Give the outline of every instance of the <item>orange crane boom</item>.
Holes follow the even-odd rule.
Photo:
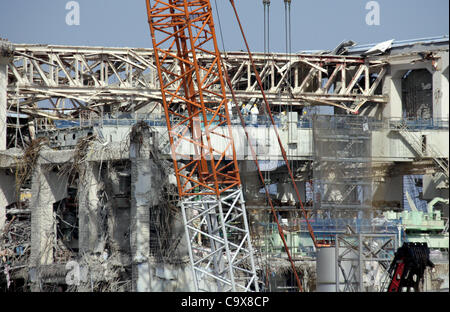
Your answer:
[[[218,291],[259,291],[248,224],[228,110],[222,64],[215,34],[212,10],[209,0],[146,0],[148,17],[154,52],[175,172],[182,209],[183,217],[196,290],[213,290],[203,282],[206,276],[216,280]],[[205,54],[213,58],[212,62],[204,63],[199,61],[199,56]]]
[[[183,1],[175,0],[163,1],[155,0],[153,6],[147,1],[150,30],[152,35],[155,57],[161,88],[166,120],[169,132],[180,197],[192,195],[207,195],[214,194],[218,196],[225,191],[241,184],[231,130],[221,61],[216,39],[211,9],[209,1],[200,0],[194,1]],[[177,147],[181,147],[181,141],[191,146],[196,156],[187,164],[179,162],[187,155],[178,152]],[[197,54],[209,54],[215,58],[208,64],[200,64]],[[224,148],[220,149],[211,142],[218,137],[225,141]],[[213,102],[206,101],[212,95],[218,99]],[[227,132],[218,132],[223,126],[227,126]],[[175,84],[178,92],[170,91]],[[214,88],[219,82],[221,90]],[[212,46],[214,50],[209,50],[207,46]],[[187,181],[182,184],[182,178]]]

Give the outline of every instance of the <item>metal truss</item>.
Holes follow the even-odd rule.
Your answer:
[[[211,8],[208,1],[171,1],[167,2],[158,0],[149,5],[149,18],[155,55],[167,125],[176,175],[179,183],[180,197],[194,195],[220,195],[230,189],[237,188],[241,184],[230,122],[221,63],[213,28]],[[216,59],[204,66],[197,59],[197,53],[209,54]],[[180,149],[181,143],[196,156],[191,159]],[[168,56],[175,58],[178,66],[173,66],[173,60],[168,60]],[[220,138],[223,144],[214,144],[216,138]],[[213,50],[207,50],[212,44]],[[173,101],[177,99],[183,104]]]
[[[158,107],[161,99],[156,75],[154,74],[153,51],[148,49],[54,46],[32,45],[14,45],[14,57],[9,64],[8,102],[10,109],[15,108],[19,102],[21,112],[30,114],[34,116],[49,117],[53,119],[66,118],[75,111],[100,112],[103,106],[112,106],[123,111],[131,111],[136,110],[155,101]],[[45,109],[39,103],[43,101],[50,102]]]
[[[147,0],[147,11],[154,52],[154,57],[159,79],[161,96],[165,114],[175,172],[185,225],[194,278],[197,290],[211,289],[199,285],[203,275],[207,274],[215,280],[219,291],[241,291],[258,290],[257,279],[245,208],[242,193],[240,176],[231,128],[221,59],[215,35],[212,11],[209,0],[168,0]],[[201,234],[210,239],[207,247],[196,247],[192,239]],[[199,55],[209,55],[211,62],[203,63],[199,60]],[[188,148],[194,156],[187,155],[178,149],[182,145]],[[224,144],[216,144],[219,137]]]
[[[354,112],[358,111],[367,102],[383,103],[388,100],[380,94],[375,93],[386,72],[385,62],[369,61],[361,57],[305,54],[269,54],[255,53],[253,56],[257,70],[259,71],[264,90],[271,105],[304,105],[304,103],[336,106]],[[229,72],[233,86],[237,93],[244,91],[249,95],[256,96],[259,91],[252,69],[251,63],[247,56],[239,53],[226,53],[224,60],[225,65],[230,68]]]
[[[341,234],[335,236],[335,255],[336,292],[343,292],[384,291],[383,287],[389,266],[394,256],[398,246],[397,235],[388,233],[360,233],[347,235]],[[370,263],[379,263],[375,269],[382,271],[377,276],[373,276],[373,270],[369,270],[366,265]],[[369,281],[371,276],[374,281]]]
[[[209,277],[217,282],[218,291],[259,291],[256,274],[252,248],[242,190],[240,188],[221,197],[219,202],[215,196],[203,196],[201,200],[190,197],[182,201],[182,212],[189,244],[190,257],[193,268],[196,291],[208,291],[210,286],[204,283],[205,279]]]
[[[122,111],[135,111],[144,106],[162,103],[156,71],[155,55],[152,49],[66,46],[15,44],[9,68],[8,101],[10,110],[16,112],[16,107],[19,102],[21,112],[44,117],[63,118],[75,111],[89,111],[100,112],[102,106],[111,106]],[[382,103],[387,101],[386,97],[375,92],[386,72],[385,62],[367,60],[361,57],[302,54],[272,54],[255,53],[253,57],[257,68],[260,72],[266,95],[271,105],[331,105],[355,112],[367,102]],[[228,52],[220,54],[224,64],[227,68],[238,100],[244,102],[251,100],[261,100],[261,94],[257,87],[248,54],[241,52]],[[207,53],[199,52],[196,56],[200,66],[208,68],[215,62],[215,58]],[[165,62],[173,67],[171,72],[175,72],[177,67],[175,55],[166,55]],[[162,75],[165,83],[175,79],[169,72]],[[48,101],[52,104],[45,108],[37,104],[42,101]],[[167,88],[176,92],[177,84],[171,84]],[[210,81],[215,88],[220,88],[219,81]],[[205,94],[206,99],[215,99],[214,94]],[[227,91],[227,98],[232,95]],[[181,102],[178,98],[173,102]]]

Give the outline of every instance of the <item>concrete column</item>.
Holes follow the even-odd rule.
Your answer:
[[[0,170],[0,232],[2,231],[6,222],[6,207],[16,201],[15,177],[13,173],[9,173],[5,170]]]
[[[103,246],[101,246],[101,238],[100,211],[98,193],[100,189],[99,166],[94,163],[86,163],[81,170],[78,184],[79,236],[79,252],[99,252],[103,251]]]
[[[298,142],[298,131],[297,127],[298,121],[298,112],[288,112],[288,144],[297,144]]]
[[[389,102],[385,106],[383,110],[383,118],[389,118],[402,119],[402,96],[401,92],[402,90],[402,86],[401,75],[400,78],[392,68],[391,72],[384,77],[383,82],[382,89],[382,93],[389,96]]]
[[[142,127],[138,136],[130,140],[131,178],[131,205],[130,228],[130,239],[132,259],[133,291],[144,292],[151,290],[150,281],[150,268],[149,264],[150,248],[150,209],[158,204],[162,187],[162,175],[158,167],[152,158],[151,152],[152,148],[152,140],[150,131]]]
[[[0,38],[0,150],[6,150],[7,145],[6,136],[7,124],[6,126],[7,110],[7,94],[8,74],[7,65],[11,59],[14,49],[11,43],[8,41]]]
[[[0,151],[6,150],[7,144],[6,136],[7,124],[6,125],[7,117],[7,67],[8,59],[3,57],[0,54]]]
[[[36,165],[32,177],[32,186],[31,190],[32,194],[31,205],[31,247],[30,266],[32,267],[40,265],[44,265],[53,263],[53,247],[56,239],[55,226],[55,219],[53,207],[53,203],[59,201],[67,196],[67,176],[61,176],[56,172],[51,171],[44,165]]]
[[[433,91],[433,118],[436,119],[449,119],[449,83],[448,78],[449,58],[449,54],[450,53],[446,52],[439,55],[440,59],[437,60],[436,65],[436,70],[432,71]]]

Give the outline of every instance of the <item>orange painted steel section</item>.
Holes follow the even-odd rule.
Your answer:
[[[209,0],[146,0],[148,20],[151,34],[163,102],[176,178],[180,197],[195,195],[214,195],[218,197],[227,190],[239,187],[241,184],[229,117],[222,66],[214,28],[213,16]],[[197,56],[206,54],[212,56],[214,61],[201,64]],[[213,146],[212,139],[220,138],[222,142]],[[178,149],[186,146],[190,150],[185,154]],[[218,126],[225,126],[226,131],[217,133]],[[182,100],[183,105],[173,103],[175,99]],[[207,96],[214,96],[214,101],[206,100]]]

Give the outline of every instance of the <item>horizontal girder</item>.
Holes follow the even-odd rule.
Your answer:
[[[63,46],[16,44],[9,66],[8,101],[10,111],[16,112],[18,102],[21,112],[56,118],[65,118],[72,108],[77,111],[91,109],[99,112],[102,105],[114,105],[123,111],[132,111],[147,105],[153,105],[161,102],[159,82],[157,78],[153,49]],[[367,61],[362,57],[301,54],[255,53],[254,59],[261,76],[267,97],[271,105],[299,105],[312,104],[329,105],[355,111],[367,102],[380,103],[386,102],[386,97],[375,92],[386,71],[385,63]],[[243,52],[228,52],[221,55],[223,62],[227,67],[238,100],[244,103],[251,100],[261,100],[262,96],[256,84],[254,74],[247,54]],[[215,58],[208,53],[198,53],[197,58],[199,63],[207,69]],[[173,62],[173,72],[177,71],[178,66],[169,55],[165,63]],[[163,75],[167,82],[175,80],[169,71]],[[208,94],[211,100],[217,100],[214,94]],[[167,89],[177,89],[175,84]],[[44,101],[47,105],[37,104]],[[231,97],[227,89],[227,98]]]

